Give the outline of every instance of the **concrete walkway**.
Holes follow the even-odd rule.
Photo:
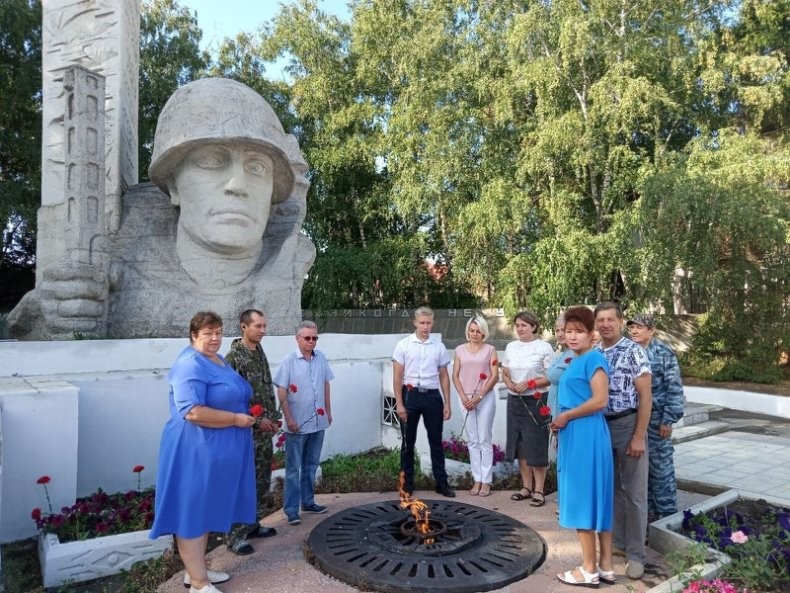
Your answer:
[[[709,422],[676,429],[674,437],[677,441],[675,459],[679,484],[707,494],[682,489],[679,493],[679,508],[685,508],[706,498],[708,494],[735,487],[747,496],[764,499],[790,507],[790,420],[711,408]],[[310,530],[329,515],[304,515],[302,525],[290,527],[280,511],[267,518],[266,525],[277,527],[277,537],[252,541],[256,553],[245,557],[235,556],[222,546],[209,554],[211,568],[232,573],[232,580],[220,586],[223,593],[288,593],[293,592],[350,593],[358,590],[316,570],[304,559],[303,548]],[[561,593],[578,589],[561,583],[554,577],[557,572],[567,570],[579,564],[580,552],[575,532],[560,528],[557,523],[555,494],[548,496],[544,508],[532,508],[525,502],[514,502],[509,499],[511,491],[493,491],[491,497],[479,498],[459,490],[457,500],[507,514],[536,530],[545,539],[548,550],[546,560],[532,576],[498,590],[507,593]],[[615,570],[618,575],[617,585],[601,587],[613,593],[643,593],[670,577],[664,558],[649,550],[647,570],[643,580],[632,581],[624,576],[625,567],[622,558],[615,558]],[[329,506],[329,513],[371,502],[397,499],[393,493],[355,493],[338,495],[319,495],[316,501]],[[179,573],[158,589],[159,593],[184,593]],[[417,496],[431,499],[439,496],[431,492],[416,492]]]
[[[691,490],[715,493],[729,489],[736,489],[744,496],[750,498],[761,498],[775,504],[790,507],[790,420],[720,408],[710,410],[710,421],[676,429],[674,437],[684,441],[675,445],[675,459],[676,475],[680,486]],[[690,434],[695,434],[698,438],[683,440]]]

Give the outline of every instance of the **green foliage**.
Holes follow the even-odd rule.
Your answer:
[[[321,463],[322,475],[322,480],[316,487],[316,492],[322,493],[353,492],[380,492],[397,491],[398,479],[400,468],[400,450],[377,448],[364,453],[353,455],[337,455]],[[419,457],[415,456],[415,489],[429,489],[433,488],[433,482],[422,474],[419,463]]]
[[[180,5],[177,0],[144,0],[141,5],[139,87],[139,120],[138,131],[139,141],[138,158],[139,176],[141,180],[147,180],[157,119],[167,100],[178,87],[197,78],[208,64],[209,56],[198,48],[203,32],[198,28],[196,15]]]
[[[6,0],[0,3],[0,224],[0,285],[4,287],[0,299],[0,310],[9,310],[32,285],[36,224],[35,214],[39,203],[41,147],[41,31],[42,6],[39,0]]]
[[[639,205],[644,244],[640,252],[644,268],[653,272],[644,279],[650,295],[670,305],[673,287],[668,281],[677,269],[689,271],[683,281],[692,283],[703,298],[709,312],[701,318],[690,356],[693,364],[705,367],[717,360],[720,364],[711,378],[718,380],[748,380],[772,383],[780,379],[779,364],[781,353],[788,347],[790,311],[786,298],[790,284],[790,244],[789,240],[790,204],[778,187],[786,186],[790,180],[790,150],[768,151],[763,140],[754,136],[725,133],[705,142],[701,139],[692,143],[689,156],[649,178]]]

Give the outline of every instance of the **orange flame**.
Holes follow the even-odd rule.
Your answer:
[[[420,533],[427,533],[431,530],[429,521],[430,513],[426,504],[405,491],[405,473],[401,470],[399,478],[398,489],[401,501],[400,506],[405,509],[409,510],[414,518],[416,527]]]

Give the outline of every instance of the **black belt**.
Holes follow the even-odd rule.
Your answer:
[[[523,393],[519,394],[510,392],[506,392],[510,395],[516,397],[531,397],[535,400],[534,395],[536,393],[540,395],[541,397],[549,395],[548,394],[548,392],[547,392],[535,391],[537,392],[529,393]]]
[[[430,389],[428,388],[415,387],[411,390],[420,393],[430,393],[437,392],[440,390],[437,388]]]
[[[630,408],[613,414],[605,416],[606,422],[626,417],[637,413],[638,408]]]

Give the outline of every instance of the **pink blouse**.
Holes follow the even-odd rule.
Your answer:
[[[475,392],[480,395],[480,390],[485,384],[491,375],[493,370],[491,364],[491,355],[494,350],[493,346],[489,344],[484,344],[478,353],[473,354],[468,351],[466,343],[455,348],[455,355],[456,359],[461,361],[461,365],[459,373],[459,378],[460,382],[463,387],[465,395],[470,396]],[[481,374],[485,374],[485,379],[480,378]]]

